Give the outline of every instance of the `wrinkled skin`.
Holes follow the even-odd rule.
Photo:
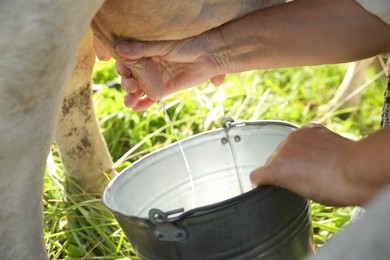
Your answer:
[[[318,65],[323,64],[348,62],[370,57],[379,53],[385,53],[389,50],[390,33],[389,26],[378,18],[365,10],[353,0],[344,0],[333,2],[322,0],[316,1],[300,0],[255,11],[199,35],[181,40],[152,42],[148,41],[138,42],[122,42],[117,45],[117,53],[122,56],[117,62],[117,70],[122,76],[122,83],[125,90],[129,93],[125,100],[125,104],[135,110],[141,110],[146,108],[155,101],[175,91],[190,87],[209,79],[213,84],[217,85],[221,83],[226,73],[234,73],[256,69]],[[147,97],[141,97],[142,93],[146,93]]]
[[[243,16],[250,12],[270,6],[285,2],[280,0],[260,0],[256,1],[240,0],[205,0],[201,1],[181,0],[169,1],[169,4],[165,1],[156,0],[136,1],[108,0],[103,6],[96,15],[91,25],[95,35],[95,49],[99,58],[103,60],[106,60],[112,57],[119,61],[121,66],[125,66],[131,69],[132,75],[138,78],[144,78],[145,66],[149,64],[143,64],[124,58],[118,54],[115,45],[124,41],[145,41],[149,42],[175,40],[182,39],[201,34],[211,29]],[[128,97],[124,99],[127,106],[131,107],[135,104],[126,101],[136,100],[142,96],[145,92],[138,89],[131,90],[131,85],[124,81],[124,88],[130,87]],[[148,102],[148,106],[155,101],[162,95],[155,95],[149,93]],[[224,75],[213,78],[214,84],[223,81]],[[164,96],[178,90],[172,87],[172,90],[167,90]],[[194,77],[196,77],[196,71],[194,71]]]

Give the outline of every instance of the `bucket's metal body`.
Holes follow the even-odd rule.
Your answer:
[[[262,165],[277,146],[296,126],[288,123],[277,121],[254,121],[241,123],[231,123],[224,128],[207,132],[182,140],[181,144],[187,158],[193,180],[192,185],[179,147],[175,144],[159,150],[146,156],[127,168],[112,181],[106,189],[103,198],[104,203],[113,213],[141,259],[273,259],[302,259],[312,248],[309,204],[307,200],[286,190],[271,186],[265,186],[252,190],[249,180],[249,175],[252,170]],[[185,208],[182,214],[174,210]]]

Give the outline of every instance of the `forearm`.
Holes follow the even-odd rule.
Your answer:
[[[344,156],[345,160],[343,172],[347,183],[355,183],[359,190],[355,194],[360,194],[362,197],[360,204],[364,204],[382,188],[390,184],[390,127],[379,131],[358,142],[354,143]]]
[[[247,70],[256,69],[338,63],[362,59],[389,51],[390,47],[390,27],[375,16],[369,13],[353,0],[341,0],[337,1],[321,0],[296,0],[286,4],[265,9],[254,12],[238,20],[226,24],[218,29],[223,39],[223,43],[217,47],[215,56],[220,61],[222,73],[228,73],[239,72]]]

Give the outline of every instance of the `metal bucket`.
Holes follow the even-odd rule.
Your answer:
[[[129,240],[141,259],[194,259],[198,260],[215,259],[301,259],[312,250],[312,242],[309,205],[307,200],[286,190],[271,186],[265,186],[252,189],[249,179],[250,172],[264,163],[277,146],[296,126],[289,123],[277,121],[257,121],[235,122],[231,120],[223,123],[224,128],[205,132],[180,141],[186,156],[192,177],[192,182],[180,148],[176,143],[156,151],[137,161],[112,180],[106,189],[103,198],[104,204],[112,211]]]

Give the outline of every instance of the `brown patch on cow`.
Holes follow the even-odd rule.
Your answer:
[[[80,140],[85,149],[86,149],[90,150],[91,146],[92,146],[90,141],[88,137],[85,135],[84,136],[81,140]]]
[[[66,134],[64,134],[65,137],[69,137],[73,135],[74,132],[75,134],[78,130],[78,128],[76,127],[74,127],[70,129],[69,130]]]
[[[84,128],[80,129],[74,128],[73,131],[68,132],[68,136],[75,135],[77,138],[78,142],[72,147],[67,147],[66,151],[65,152],[69,158],[73,159],[74,160],[78,160],[81,158],[88,158],[93,154],[95,153],[92,146],[93,146],[88,136],[88,130]]]
[[[61,108],[61,110],[64,118],[65,117],[69,115],[74,111],[81,114],[85,119],[85,123],[86,123],[92,120],[91,111],[93,107],[92,106],[92,97],[91,84],[87,82],[86,86],[80,87],[70,95],[64,97]]]

